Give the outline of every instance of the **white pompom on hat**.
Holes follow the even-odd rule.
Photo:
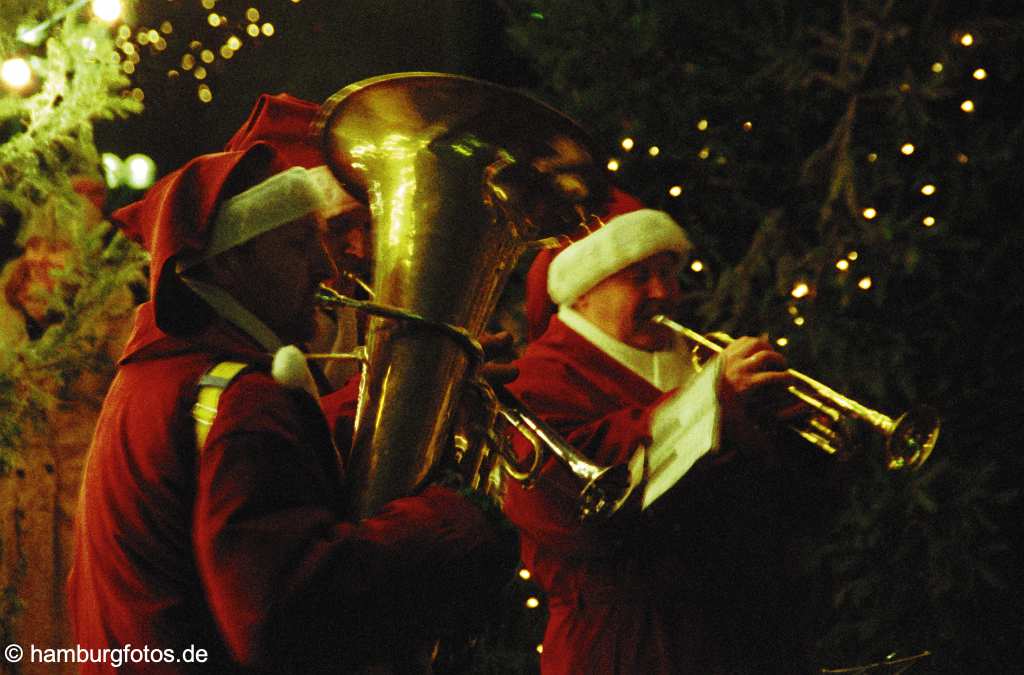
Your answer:
[[[553,302],[558,305],[569,305],[604,279],[635,263],[661,252],[673,252],[683,257],[687,256],[693,247],[680,225],[666,212],[650,209],[639,209],[611,218],[599,229],[567,247],[553,259],[548,269],[547,290]]]

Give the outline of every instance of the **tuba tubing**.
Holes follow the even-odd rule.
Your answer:
[[[520,433],[532,447],[526,460],[519,460],[505,443],[494,442],[499,461],[488,463],[484,455],[493,449],[477,448],[478,455],[459,462],[469,473],[486,472],[496,469],[522,485],[524,489],[531,489],[539,479],[542,468],[549,457],[555,457],[572,475],[581,488],[575,496],[579,520],[584,523],[609,518],[628,500],[633,488],[626,466],[602,466],[594,463],[582,455],[505,387],[478,378],[472,383],[492,412],[487,417],[499,416]],[[369,314],[425,324],[427,328],[449,334],[464,342],[465,347],[475,359],[482,360],[482,352],[478,342],[457,327],[436,323],[396,308],[350,298],[323,284],[316,295],[317,302],[326,307],[349,307]],[[347,353],[307,353],[307,359],[338,359],[366,361],[366,354],[364,346]],[[467,483],[486,491],[494,482],[486,476],[464,476]]]
[[[553,456],[567,469],[582,487],[576,497],[579,521],[584,523],[606,519],[614,515],[628,499],[635,486],[630,479],[629,472],[625,465],[604,466],[596,464],[582,455],[561,436],[542,420],[534,415],[517,397],[500,384],[492,387],[498,412],[529,442],[532,448],[528,461],[530,469],[526,471],[518,471],[515,457],[503,457],[506,473],[521,483],[528,490],[536,481],[547,456]]]

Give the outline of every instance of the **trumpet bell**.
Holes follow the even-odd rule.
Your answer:
[[[924,463],[930,455],[938,440],[941,424],[938,412],[928,406],[918,405],[895,419],[893,429],[889,435],[886,446],[887,468],[891,470],[908,469],[915,469]]]

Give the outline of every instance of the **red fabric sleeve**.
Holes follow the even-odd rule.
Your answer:
[[[510,570],[508,554],[495,545],[497,536],[478,509],[453,492],[438,488],[388,504],[379,515],[358,523],[341,522],[331,503],[338,501],[337,473],[332,474],[331,461],[310,450],[310,433],[327,438],[327,427],[311,398],[276,387],[265,375],[245,375],[225,391],[200,464],[193,534],[200,575],[215,618],[234,657],[245,665],[272,665],[272,659],[288,659],[289,664],[358,663],[389,655],[408,639],[453,629],[478,609],[477,604],[491,602]]]

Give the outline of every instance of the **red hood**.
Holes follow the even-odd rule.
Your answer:
[[[150,297],[155,303],[155,317],[159,327],[176,334],[187,334],[204,325],[209,319],[204,312],[206,304],[198,303],[195,295],[178,281],[174,266],[180,256],[202,251],[206,246],[218,208],[224,200],[288,166],[269,145],[257,143],[243,151],[218,153],[198,157],[154,184],[141,200],[117,210],[112,215],[112,219],[128,237],[144,246],[150,254]]]

